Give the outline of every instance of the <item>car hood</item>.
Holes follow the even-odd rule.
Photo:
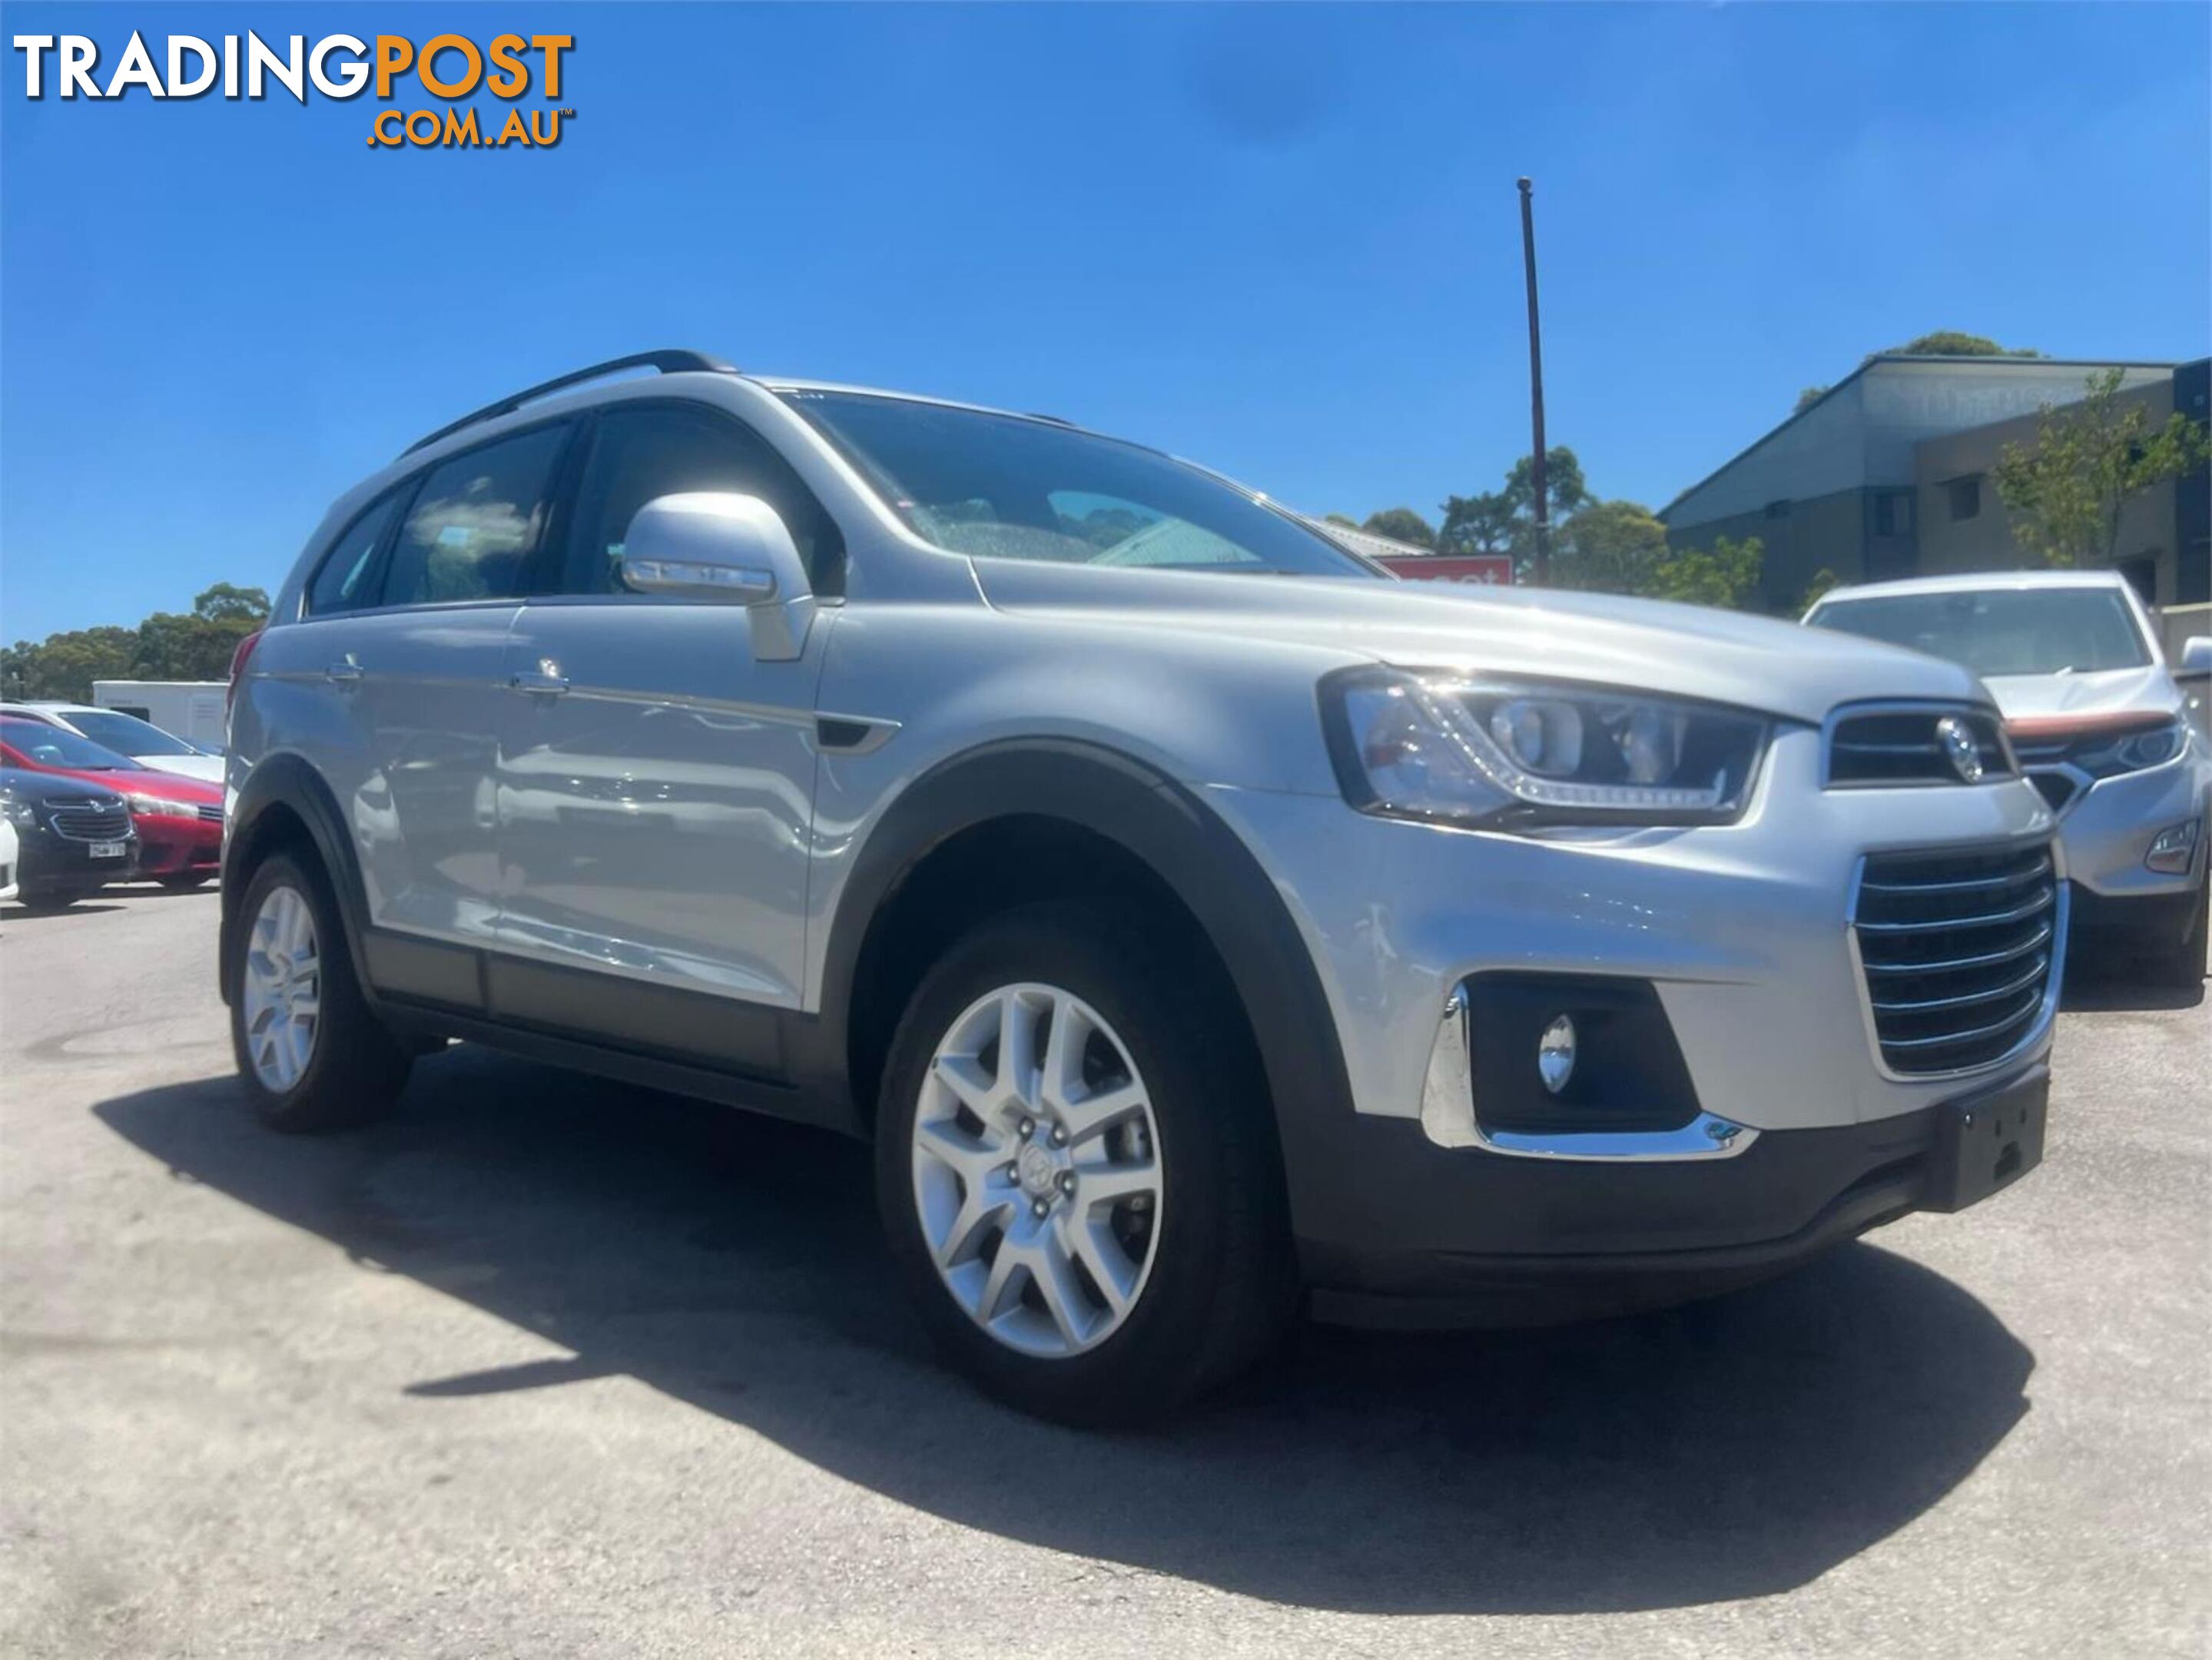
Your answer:
[[[1725,611],[1607,595],[1442,583],[1150,571],[981,558],[972,561],[985,599],[1001,611],[1089,617],[1139,627],[1174,627],[1332,649],[1352,660],[1594,683],[1717,702],[1817,723],[1838,703],[1877,697],[1987,702],[1972,672],[1938,659],[1826,630]]]
[[[2164,667],[2154,666],[2080,674],[1991,676],[1984,681],[2008,721],[2045,721],[2051,717],[2095,716],[2133,713],[2164,713],[2179,709],[2182,698]]]
[[[223,783],[225,763],[222,757],[202,755],[179,756],[164,755],[136,757],[143,765],[157,771],[191,779],[219,787]]]

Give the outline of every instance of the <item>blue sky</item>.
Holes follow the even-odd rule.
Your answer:
[[[90,33],[112,66],[132,28],[200,34],[569,31],[568,137],[544,153],[372,150],[369,101],[27,102],[21,53],[7,51],[0,119],[0,634],[11,640],[177,607],[217,579],[275,586],[331,496],[450,416],[538,378],[643,345],[697,344],[752,368],[862,380],[1060,414],[1200,459],[1304,508],[1355,513],[1491,487],[1526,444],[1526,355],[1514,177],[1537,179],[1551,435],[1577,448],[1597,490],[1661,504],[1873,349],[1951,326],[2069,356],[2194,357],[2212,345],[2212,8],[2129,6],[862,9],[9,6],[4,33]]]

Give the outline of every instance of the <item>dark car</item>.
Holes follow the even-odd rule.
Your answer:
[[[0,767],[69,775],[96,792],[122,794],[139,836],[137,874],[172,889],[189,890],[212,879],[219,872],[224,810],[222,788],[193,778],[158,770],[83,737],[74,730],[0,712]]]
[[[0,767],[0,807],[19,838],[18,901],[31,909],[59,909],[114,881],[131,879],[137,873],[140,843],[124,797],[67,775]]]

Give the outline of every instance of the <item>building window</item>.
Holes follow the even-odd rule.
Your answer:
[[[1873,534],[1883,537],[1900,537],[1911,535],[1913,528],[1912,498],[1910,492],[1887,491],[1876,493],[1872,499]]]
[[[1792,502],[1787,498],[1772,501],[1766,503],[1764,510],[1765,517],[1770,520],[1786,519],[1791,514]]]
[[[1948,484],[1950,518],[1955,521],[1976,518],[1981,511],[1981,477],[1978,475],[1950,480]]]

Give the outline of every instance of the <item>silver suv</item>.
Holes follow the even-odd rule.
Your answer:
[[[454,1037],[871,1137],[887,1237],[926,1324],[971,1376],[1030,1410],[1091,1423],[1156,1414],[1254,1359],[1295,1314],[1401,1325],[1563,1316],[1704,1293],[1771,1273],[1911,1210],[1963,1207],[2038,1162],[2067,905],[2051,821],[1972,672],[1929,657],[1776,622],[1608,598],[1396,582],[1296,516],[1201,468],[1048,417],[738,373],[696,354],[662,351],[532,387],[437,432],[336,503],[234,671],[221,971],[246,1093],[277,1128],[344,1126],[389,1107],[418,1053]]]

